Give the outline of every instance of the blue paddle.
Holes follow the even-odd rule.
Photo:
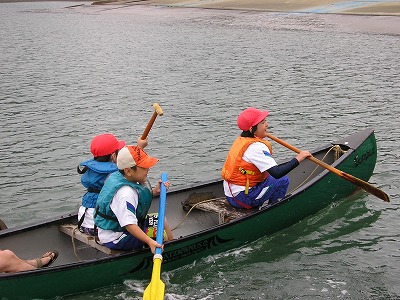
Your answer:
[[[156,248],[155,253],[153,257],[153,266],[151,280],[150,284],[147,287],[144,292],[143,299],[146,300],[160,300],[164,299],[165,285],[160,279],[162,256],[162,248]],[[164,184],[168,179],[166,173],[162,173],[161,178],[162,181],[161,186],[159,206],[158,219],[157,231],[156,236],[156,242],[159,244],[163,244],[164,230],[164,221],[166,206],[166,188]]]

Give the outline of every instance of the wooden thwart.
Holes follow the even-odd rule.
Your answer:
[[[94,236],[92,236],[85,234],[81,232],[77,229],[77,225],[71,224],[63,224],[58,226],[59,230],[64,233],[74,238],[79,241],[92,247],[104,253],[111,255],[113,255],[124,252],[125,251],[112,250],[104,246],[97,243]]]

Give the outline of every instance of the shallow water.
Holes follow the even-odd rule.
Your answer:
[[[230,145],[239,133],[235,123],[238,112],[249,106],[270,110],[268,121],[271,132],[299,148],[310,149],[363,128],[374,127],[378,143],[378,163],[370,182],[389,194],[392,202],[387,204],[371,195],[361,192],[282,232],[229,252],[207,258],[163,275],[169,299],[310,299],[321,298],[358,299],[395,299],[400,297],[399,278],[399,175],[398,159],[400,99],[400,36],[347,27],[338,23],[337,17],[303,14],[275,14],[138,6],[133,7],[83,6],[66,8],[80,2],[0,3],[1,27],[0,60],[1,146],[0,153],[1,218],[10,227],[48,218],[77,209],[83,192],[76,169],[78,163],[90,157],[89,146],[92,137],[105,131],[134,144],[150,120],[154,101],[161,105],[165,114],[157,118],[149,136],[148,152],[162,161],[150,172],[150,181],[155,182],[161,172],[167,171],[174,188],[219,178],[220,169]],[[126,284],[67,298],[72,299],[140,299],[147,282],[128,280]],[[275,151],[278,162],[294,154],[277,145]]]

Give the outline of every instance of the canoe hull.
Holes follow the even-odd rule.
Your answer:
[[[73,294],[121,283],[126,279],[143,279],[150,278],[151,274],[153,256],[148,249],[111,256],[100,253],[96,250],[76,242],[74,250],[71,246],[71,238],[58,231],[59,224],[76,222],[76,215],[73,214],[31,226],[0,231],[0,249],[15,249],[18,256],[27,257],[27,252],[19,246],[23,242],[25,246],[44,241],[32,247],[30,255],[42,253],[46,249],[62,249],[59,257],[53,267],[8,275],[0,275],[0,294],[3,299],[21,299],[44,298]],[[275,205],[258,210],[242,218],[223,224],[216,224],[185,235],[185,229],[195,228],[197,218],[204,224],[212,217],[204,217],[205,213],[200,211],[194,211],[191,219],[181,225],[181,230],[174,241],[166,244],[163,254],[162,271],[172,270],[209,255],[220,253],[270,235],[295,224],[355,192],[357,188],[351,183],[336,175],[321,169],[317,174],[296,190],[291,186],[291,195]],[[343,146],[348,151],[331,165],[358,178],[368,181],[372,174],[376,163],[377,153],[376,140],[372,129],[367,129],[335,143]],[[168,220],[181,220],[185,215],[179,204],[192,193],[212,192],[215,197],[223,196],[222,183],[218,181],[170,192],[167,197]],[[304,173],[299,166],[293,176],[292,184],[297,184],[295,179]],[[304,170],[315,169],[315,165],[308,161],[303,164]],[[75,255],[74,251],[79,253],[80,262]],[[21,287],[35,287],[30,289],[21,289]],[[178,216],[172,215],[175,210]]]

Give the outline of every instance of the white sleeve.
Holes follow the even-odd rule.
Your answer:
[[[243,159],[247,162],[254,164],[260,171],[261,172],[268,170],[268,169],[277,165],[276,161],[272,157],[268,147],[263,143],[257,142],[255,142],[248,147],[243,156]]]
[[[138,195],[137,190],[129,186],[122,186],[116,193],[113,198],[111,202],[110,207],[116,216],[119,222],[121,227],[128,225],[133,224],[137,225],[138,221],[136,217],[136,211],[138,204]]]

